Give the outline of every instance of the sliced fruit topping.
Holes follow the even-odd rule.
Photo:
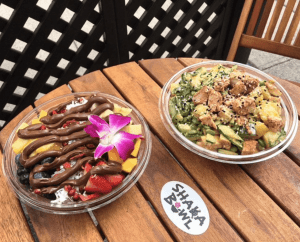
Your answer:
[[[64,188],[68,193],[71,189],[72,191],[72,186],[71,185],[66,185]]]
[[[137,158],[131,158],[127,159],[123,164],[122,162],[122,170],[125,172],[130,173],[137,164]]]
[[[132,156],[137,157],[140,147],[141,141],[141,139],[137,139],[135,144],[134,149],[131,154]]]
[[[70,163],[69,162],[65,162],[63,165],[64,168],[67,169],[72,167]]]
[[[88,195],[79,195],[80,199],[83,201],[85,201],[93,199],[100,197],[100,194],[96,193]],[[74,200],[75,195],[73,198]]]
[[[84,174],[85,174],[91,170],[92,166],[91,164],[87,163],[86,162],[84,169]]]
[[[122,160],[124,159],[121,159],[119,154],[116,148],[114,148],[108,152],[108,154],[109,160],[121,163],[125,162]]]
[[[106,165],[106,162],[102,161],[100,161],[95,165],[97,166],[101,166]]]
[[[94,175],[90,177],[85,188],[85,192],[86,191],[90,193],[101,193],[105,194],[111,192],[112,188],[111,184],[107,181],[104,177],[96,175]]]
[[[117,186],[124,180],[125,176],[126,175],[120,174],[117,174],[113,175],[104,175],[104,178],[110,183],[113,188]]]

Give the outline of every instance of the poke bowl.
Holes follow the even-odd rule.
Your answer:
[[[78,92],[57,97],[35,108],[22,119],[12,132],[5,145],[2,167],[7,182],[20,200],[35,209],[54,214],[75,214],[85,212],[102,207],[114,201],[126,193],[140,178],[147,166],[151,153],[152,143],[149,128],[143,116],[130,104],[114,96],[98,92]]]
[[[277,155],[289,146],[296,134],[298,125],[298,116],[296,108],[290,96],[282,86],[270,76],[263,72],[250,66],[234,62],[222,61],[207,61],[188,66],[175,74],[163,87],[159,102],[159,109],[161,118],[165,127],[172,137],[187,149],[200,156],[219,162],[235,164],[246,164],[260,162],[271,158]]]

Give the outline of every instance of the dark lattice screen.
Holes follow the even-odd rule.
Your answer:
[[[230,19],[232,12],[239,14],[234,8],[236,0],[116,0],[0,0],[0,128],[26,107],[42,96],[59,86],[79,76],[95,70],[133,60],[166,57],[205,57],[224,60],[227,53],[224,49],[225,45],[231,42],[232,36],[228,34],[237,24]]]

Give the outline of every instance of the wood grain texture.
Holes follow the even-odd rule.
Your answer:
[[[245,171],[251,176],[256,183],[260,185],[277,204],[300,226],[300,192],[299,188],[300,180],[300,167],[283,153],[282,153],[277,156],[269,160],[255,164],[245,165],[242,166]],[[298,151],[300,150],[298,147]]]
[[[30,231],[26,218],[24,214],[19,200],[16,196],[13,190],[9,186],[3,173],[2,166],[3,158],[3,154],[0,150],[0,162],[1,160],[0,169],[0,180],[1,184],[0,194],[1,198],[0,203],[0,231],[1,241],[5,242],[26,241],[32,241],[34,240]],[[31,106],[29,106],[6,125],[4,129],[0,133],[0,142],[2,147],[4,147],[6,142],[12,131],[23,117],[33,109]]]
[[[96,227],[93,222],[88,213],[86,213],[75,215],[55,215],[46,213],[33,209],[26,205],[27,210],[32,223],[38,237],[39,241],[86,241],[87,238],[91,239],[91,241],[103,241]],[[62,85],[62,86],[47,94],[35,102],[35,105],[39,105],[47,101],[55,98],[62,95],[66,94],[71,93],[70,89],[66,85]]]
[[[99,71],[95,71],[80,77],[69,82],[69,84],[74,92],[95,91],[99,91],[104,93],[113,95],[117,97],[121,98],[121,96],[111,83],[107,81],[106,77]]]
[[[38,238],[40,242],[45,241],[62,241],[66,242],[81,241],[103,241],[96,227],[92,221],[88,213],[79,214],[73,215],[58,215],[50,214],[39,211],[27,206],[26,208],[30,217],[32,223],[37,234]]]
[[[61,86],[50,92],[42,97],[36,101],[35,100],[34,104],[36,107],[56,97],[61,96],[65,94],[71,93],[71,92],[67,85],[65,84]]]
[[[284,43],[288,44],[292,44],[292,41],[297,29],[299,21],[300,21],[300,4],[298,4],[297,8],[294,13],[294,15],[288,30],[286,37],[284,41]]]
[[[96,218],[99,223],[101,228],[107,237],[109,241],[133,241],[137,238],[141,238],[141,241],[147,241],[156,240],[156,235],[159,241],[167,241],[172,240],[143,197],[135,185],[129,192],[111,204],[101,209],[93,211]],[[99,70],[70,81],[70,85],[74,91],[95,91],[95,90],[122,98],[122,97],[113,86]]]
[[[151,209],[149,205],[139,191],[136,186],[133,186],[125,195],[105,207],[94,211],[96,217],[102,230],[103,230],[109,241],[121,241],[119,242],[128,241],[172,241],[171,237],[166,231]]]
[[[297,133],[293,141],[290,145],[285,151],[286,154],[294,161],[300,166],[300,133],[300,120],[298,123],[298,128]]]
[[[1,130],[0,135],[0,144],[2,148],[3,150],[8,139],[10,135],[13,130],[18,124],[33,108],[32,106],[29,106],[25,109],[13,119]]]
[[[253,35],[257,21],[259,17],[260,13],[263,3],[263,1],[256,1],[255,3],[251,17],[248,19],[250,20],[247,28],[246,34],[249,35]]]
[[[160,87],[135,63],[128,63],[118,66],[105,69],[104,72],[106,75],[130,102],[134,104],[144,116],[153,130],[181,163],[209,196],[220,210],[244,238],[251,241],[264,240],[282,240],[283,238],[293,240],[300,238],[300,230],[296,225],[273,201],[266,193],[262,191],[256,183],[246,175],[246,173],[237,166],[221,164],[200,157],[192,153],[185,149],[171,137],[165,129],[159,117],[158,108],[158,100],[160,93]],[[163,76],[162,79],[167,79]]]

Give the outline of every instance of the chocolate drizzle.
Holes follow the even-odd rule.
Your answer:
[[[23,129],[18,131],[18,137],[25,139],[36,139],[27,146],[23,151],[20,157],[20,162],[25,168],[29,168],[35,166],[30,173],[29,182],[33,189],[39,188],[43,194],[48,193],[53,193],[66,185],[79,186],[84,186],[87,182],[90,176],[95,174],[100,175],[121,173],[122,169],[122,165],[116,162],[108,161],[107,165],[95,166],[88,172],[78,179],[74,180],[68,179],[78,172],[87,163],[95,163],[94,154],[94,149],[87,148],[92,144],[96,148],[100,139],[91,137],[83,130],[86,126],[91,124],[88,120],[88,116],[92,114],[98,115],[108,109],[113,111],[114,105],[105,98],[95,95],[89,97],[87,103],[65,110],[66,106],[71,103],[71,101],[61,104],[49,110],[47,116],[40,119],[42,123],[31,125]],[[63,171],[50,178],[46,178],[34,179],[34,174],[40,172],[47,172],[59,168],[61,165],[70,160],[77,160],[74,166]],[[48,150],[31,157],[29,156],[40,147],[52,143],[54,143],[61,146],[62,148],[58,150]],[[56,157],[52,163],[46,163],[42,165],[35,165],[47,157]],[[90,109],[95,102],[98,106],[92,110]],[[65,127],[62,126],[67,122],[73,121]],[[62,110],[66,111],[63,113],[58,113]],[[73,143],[67,144],[70,140]],[[54,110],[57,114],[53,114]],[[62,147],[62,144],[67,145]]]

